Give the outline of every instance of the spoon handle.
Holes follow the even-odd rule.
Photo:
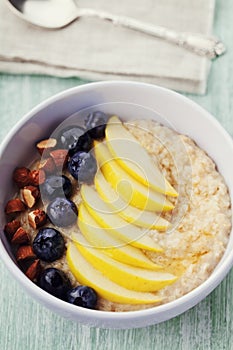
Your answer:
[[[166,28],[167,27],[157,26],[134,19],[129,17],[116,15],[102,11],[93,10],[93,9],[82,8],[78,10],[78,17],[81,17],[85,16],[90,17],[95,17],[106,20],[111,21],[115,25],[123,26],[124,27],[141,32],[148,35],[165,40],[169,42],[189,50],[201,56],[207,57],[211,59],[215,58],[223,54],[226,50],[224,44],[217,38],[213,36],[208,36],[197,33],[180,32]]]

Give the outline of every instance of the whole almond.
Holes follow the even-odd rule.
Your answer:
[[[30,171],[29,169],[25,167],[20,167],[22,168],[16,168],[14,172],[13,173],[13,180],[17,185],[20,189],[21,188],[30,184]]]
[[[42,160],[41,161],[39,165],[39,170],[44,170],[45,172],[50,174],[55,172],[56,171],[56,167],[54,162],[52,158],[53,157],[50,157]]]
[[[14,198],[16,199],[9,200],[6,205],[5,208],[5,213],[8,214],[17,213],[25,211],[26,208],[24,204],[19,198]]]
[[[10,222],[5,225],[4,230],[4,231],[7,235],[10,240],[12,238],[14,234],[21,225],[20,221],[18,220],[14,220]]]
[[[58,149],[51,152],[50,151],[50,156],[51,156],[55,164],[58,169],[62,169],[66,166],[68,159],[68,151],[63,149]]]
[[[25,228],[19,227],[15,233],[14,234],[11,241],[12,244],[16,244],[29,243],[29,236],[25,230],[23,229]]]
[[[16,253],[16,257],[17,261],[23,261],[31,259],[36,257],[36,256],[31,246],[29,245],[23,245],[19,247]]]
[[[25,273],[27,277],[31,280],[33,280],[37,278],[41,270],[40,260],[38,259],[37,259],[32,262],[32,263],[28,268]]]

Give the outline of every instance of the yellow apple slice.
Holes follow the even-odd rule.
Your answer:
[[[120,120],[117,116],[112,116],[109,120],[106,129],[106,135],[107,145],[113,156],[121,166],[123,168],[132,176],[143,184],[148,185],[155,190],[164,194],[176,197],[179,195],[175,190],[165,178],[162,174],[160,170],[156,165],[145,149],[141,146],[137,139],[126,129]]]
[[[102,199],[106,202],[113,208],[115,212],[128,222],[138,226],[147,228],[152,229],[156,229],[160,231],[164,231],[170,227],[170,223],[166,220],[152,212],[148,211],[143,211],[126,203],[117,193],[106,180],[102,173],[100,169],[96,172],[95,179],[94,178],[95,187],[98,193]]]
[[[132,266],[122,263],[111,258],[96,248],[88,247],[88,243],[82,235],[78,235],[77,233],[75,245],[84,258],[96,269],[100,271],[106,277],[115,283],[121,286],[134,291],[143,292],[153,292],[163,288],[168,285],[172,284],[177,278],[173,275],[169,273],[163,272],[159,272]]]
[[[104,253],[108,255],[114,259],[127,264],[134,266],[156,270],[160,269],[163,267],[156,264],[151,261],[141,250],[129,245],[127,245],[121,240],[113,236],[109,235],[108,230],[101,228],[95,220],[91,216],[83,203],[81,203],[79,207],[78,224],[80,230],[88,242],[90,246],[100,249]],[[72,235],[72,239],[74,242],[78,239],[74,232]]]
[[[170,201],[166,199],[164,195],[155,191],[149,187],[146,187],[131,176],[114,160],[108,148],[104,142],[94,141],[94,151],[97,162],[105,178],[126,202],[131,204],[131,205],[143,210],[156,211],[168,211],[173,209],[174,207]]]
[[[113,302],[119,303],[136,304],[153,304],[161,301],[155,294],[151,293],[135,292],[118,285],[107,278],[100,272],[93,267],[82,255],[78,250],[73,243],[69,243],[66,256],[69,268],[79,283],[90,286],[96,291],[98,295],[104,298]]]
[[[103,229],[104,228],[108,229],[109,234],[122,240],[126,243],[138,248],[160,252],[163,250],[152,238],[147,235],[148,230],[140,228],[130,224],[125,221],[117,214],[113,214],[110,206],[101,199],[96,191],[90,186],[83,184],[81,187],[81,195],[85,205],[91,215]]]

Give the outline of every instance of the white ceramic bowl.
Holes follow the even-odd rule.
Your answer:
[[[172,91],[159,87],[141,83],[127,82],[101,82],[81,86],[67,90],[50,98],[33,109],[12,129],[1,146],[0,157],[0,168],[1,172],[0,183],[0,226],[3,227],[5,223],[4,212],[4,205],[12,193],[11,174],[15,167],[26,164],[33,156],[35,141],[44,137],[58,124],[66,118],[76,112],[87,108],[100,109],[113,114],[117,114],[126,120],[138,118],[151,118],[170,126],[179,132],[188,135],[214,159],[228,186],[233,203],[233,178],[232,174],[233,142],[231,138],[216,120],[207,112],[190,100]],[[223,279],[229,271],[233,264],[233,233],[232,233],[224,256],[210,277],[201,285],[193,291],[174,301],[157,307],[139,311],[115,313],[84,309],[64,302],[50,295],[35,285],[20,271],[15,262],[8,243],[1,230],[0,255],[7,267],[16,279],[31,296],[55,312],[78,322],[98,327],[125,328],[141,327],[162,322],[182,313],[195,305],[208,295]]]

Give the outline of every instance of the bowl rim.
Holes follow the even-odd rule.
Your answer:
[[[5,265],[18,282],[39,302],[45,301],[50,303],[53,307],[61,309],[66,313],[70,313],[86,317],[91,317],[100,320],[129,320],[142,318],[146,318],[150,316],[155,316],[171,310],[176,309],[182,305],[189,306],[175,315],[177,315],[189,309],[210,294],[221,282],[225,277],[233,265],[233,254],[227,256],[224,260],[220,260],[221,266],[213,271],[209,277],[200,285],[186,294],[170,302],[164,304],[141,310],[118,312],[95,310],[87,309],[70,304],[55,297],[43,290],[27,278],[25,274],[21,271],[11,258],[4,246],[1,238],[0,241],[0,256]],[[186,103],[193,109],[200,113],[213,124],[215,125],[222,134],[233,153],[233,139],[218,121],[207,111],[191,99],[172,90],[159,86],[146,83],[130,81],[105,81],[89,83],[83,85],[79,85],[62,91],[42,101],[24,115],[12,128],[1,143],[0,148],[0,158],[1,158],[8,144],[17,131],[31,118],[38,112],[44,109],[57,101],[73,94],[79,93],[81,91],[87,91],[93,87],[102,87],[127,85],[143,87],[161,91],[162,93],[170,95]],[[192,299],[193,304],[189,303]],[[174,316],[171,314],[171,318]]]

